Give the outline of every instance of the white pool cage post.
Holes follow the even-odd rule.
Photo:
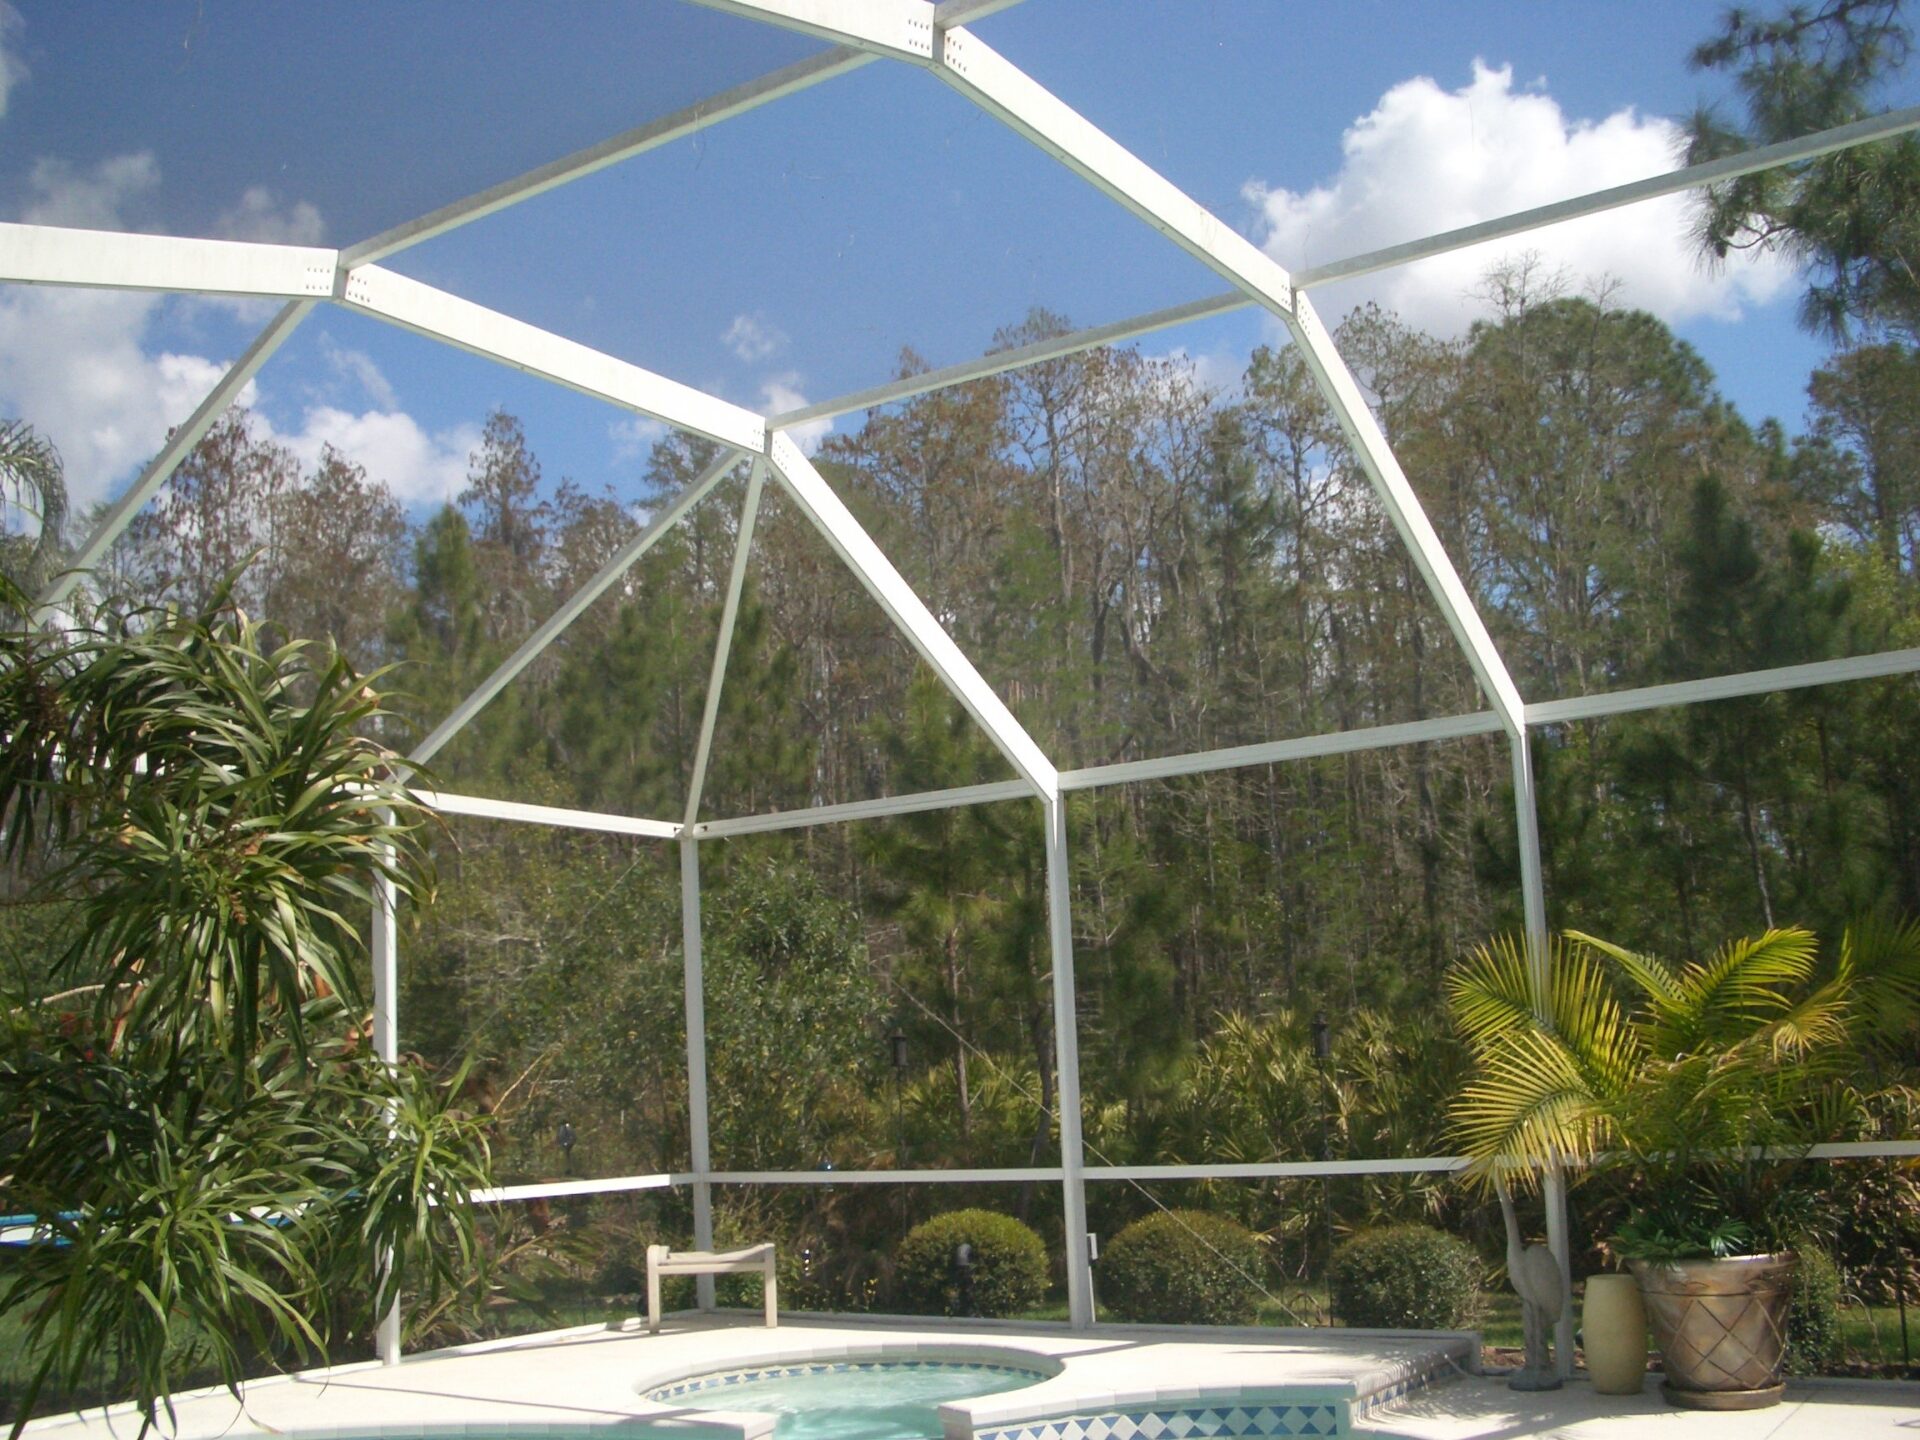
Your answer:
[[[1550,938],[1546,910],[1543,860],[1538,822],[1537,795],[1530,750],[1530,732],[1524,727],[1511,741],[1517,847],[1521,874],[1527,954],[1538,1005],[1545,1016],[1550,980],[1548,960]],[[1541,1181],[1548,1247],[1561,1269],[1562,1293],[1569,1299],[1555,1323],[1554,1350],[1557,1373],[1564,1379],[1573,1376],[1574,1326],[1572,1307],[1571,1243],[1564,1168],[1555,1160],[1548,1161]]]
[[[397,896],[393,880],[383,872],[374,874],[371,944],[373,1003],[371,1044],[378,1059],[392,1068],[398,1061],[397,917]],[[375,1339],[377,1359],[384,1365],[397,1365],[401,1357],[401,1316],[398,1295],[377,1319]],[[381,847],[383,860],[391,864],[394,850],[389,842]],[[383,1273],[392,1265],[392,1255],[390,1250],[380,1259]]]
[[[1085,1196],[1084,1162],[1070,894],[1071,878],[1064,793],[1057,793],[1043,800],[1055,1042],[1056,1095],[1063,1194],[1064,1238],[1070,1324],[1076,1329],[1088,1329],[1095,1323]]]
[[[683,834],[680,844],[684,989],[688,1083],[688,1109],[695,1249],[713,1250],[712,1195],[704,992],[698,840]],[[701,1310],[712,1310],[716,1303],[713,1276],[696,1276],[696,1302]]]

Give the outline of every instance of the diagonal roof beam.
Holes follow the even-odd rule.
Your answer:
[[[1028,784],[1041,796],[1050,800],[1058,795],[1058,771],[974,666],[789,436],[777,433],[771,437],[767,452],[778,480],[923,659],[927,661]]]
[[[689,511],[715,487],[741,458],[736,451],[726,451],[669,504],[655,513],[640,533],[622,546],[604,566],[525,640],[522,645],[452,711],[408,756],[409,761],[424,764],[467,725],[510,682],[621,577]]]
[[[697,820],[711,754],[718,713],[765,476],[765,461],[757,458],[753,464],[739,522],[735,550],[724,600],[694,759],[683,824],[692,827]]]
[[[314,300],[297,300],[284,306],[195,409],[187,421],[175,429],[135,482],[115,501],[63,571],[37,598],[37,613],[57,607],[69,597],[84,573],[94,567],[147,501],[153,497],[221,415],[316,304]]]
[[[1508,733],[1524,734],[1524,702],[1473,603],[1353,377],[1304,294],[1296,294],[1286,270],[989,47],[961,28],[942,31],[936,72],[947,83],[1166,234],[1287,324],[1322,392]]]
[[[764,447],[764,422],[758,414],[545,330],[372,264],[348,272],[340,303],[405,328],[706,437],[734,449],[758,454]]]
[[[1294,286],[1300,290],[1365,275],[1535,229],[1698,188],[1920,129],[1920,105],[1692,167],[1686,168],[1293,272]],[[1195,321],[1249,308],[1256,302],[1235,290],[984,356],[770,416],[770,428],[781,429],[882,405]]]
[[[922,64],[932,62],[937,8],[928,0],[696,0],[705,7],[779,26],[875,54]]]
[[[1294,286],[1290,274],[1256,246],[961,26],[941,30],[933,69],[943,81],[1146,222],[1231,283],[1249,299],[1284,317],[1293,310]]]
[[[608,167],[666,145],[763,106],[861,68],[880,58],[878,51],[839,46],[715,94],[658,119],[633,128],[453,202],[366,239],[339,252],[344,269],[382,260],[403,250]],[[1011,6],[1019,0],[943,0],[935,9],[935,24],[965,23]]]
[[[538,167],[355,244],[341,252],[341,263],[349,268],[381,259],[608,167],[686,137],[731,118],[872,63],[878,55],[843,47],[813,56],[707,98],[685,108]]]
[[[812,420],[852,413],[1034,365],[1189,322],[1246,308],[1254,303],[1237,290],[1223,295],[1172,307],[1128,320],[1079,330],[1005,350],[994,351],[978,359],[931,370],[767,417],[768,428],[782,431]]]
[[[0,280],[20,283],[298,299],[330,299],[333,294],[338,252],[324,248],[10,223],[0,225]]]

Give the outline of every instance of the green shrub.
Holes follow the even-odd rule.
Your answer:
[[[1098,1269],[1099,1301],[1117,1318],[1128,1321],[1211,1325],[1250,1324],[1255,1318],[1260,1276],[1265,1263],[1258,1237],[1235,1220],[1201,1211],[1182,1210],[1153,1213],[1125,1227],[1106,1245]]]
[[[1329,1282],[1331,1310],[1337,1320],[1354,1327],[1410,1329],[1456,1329],[1472,1325],[1480,1313],[1482,1265],[1469,1244],[1444,1232],[1425,1225],[1398,1225],[1362,1232],[1334,1249]]]
[[[1003,1317],[1032,1308],[1046,1295],[1049,1265],[1043,1243],[1033,1230],[1012,1217],[977,1208],[937,1215],[911,1231],[900,1244],[896,1269],[898,1303],[906,1313]],[[953,1262],[956,1249],[964,1241],[973,1247],[972,1310],[967,1309]]]
[[[1843,1290],[1840,1273],[1832,1258],[1821,1249],[1810,1246],[1799,1248],[1787,1329],[1787,1369],[1795,1375],[1820,1374],[1830,1369],[1841,1350]]]

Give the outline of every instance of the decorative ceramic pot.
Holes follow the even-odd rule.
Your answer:
[[[1782,1373],[1794,1256],[1784,1253],[1740,1258],[1632,1262],[1666,1374],[1665,1392],[1671,1403],[1696,1409],[1752,1409],[1777,1403],[1783,1391]]]
[[[1611,1395],[1636,1395],[1642,1391],[1647,1361],[1648,1324],[1638,1283],[1632,1275],[1604,1274],[1587,1277],[1582,1312],[1582,1339],[1586,1367],[1595,1393]]]

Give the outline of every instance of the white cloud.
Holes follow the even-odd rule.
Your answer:
[[[391,411],[399,408],[396,392],[374,360],[364,352],[339,345],[330,335],[322,334],[320,342],[321,353],[334,379],[362,394],[377,410]]]
[[[28,77],[28,69],[15,50],[14,42],[24,23],[22,18],[12,6],[0,0],[0,117],[5,115],[12,89]]]
[[[255,186],[246,190],[237,204],[217,219],[212,230],[214,238],[303,246],[320,245],[324,235],[324,227],[318,208],[303,199],[282,207],[273,192],[265,187]]]
[[[1250,180],[1243,194],[1259,208],[1261,242],[1280,264],[1302,268],[1673,169],[1682,135],[1673,122],[1623,109],[1598,122],[1569,119],[1545,92],[1514,88],[1511,67],[1492,68],[1476,60],[1471,83],[1453,92],[1422,76],[1396,85],[1343,135],[1343,167],[1329,182],[1299,194]],[[1502,257],[1534,252],[1548,272],[1566,270],[1580,287],[1610,278],[1622,282],[1615,301],[1676,321],[1702,315],[1733,319],[1748,305],[1768,302],[1794,281],[1791,267],[1777,256],[1737,259],[1715,274],[1698,259],[1691,241],[1687,196],[1671,196],[1402,267],[1328,289],[1318,303],[1336,317],[1362,298],[1375,298],[1413,324],[1444,334],[1459,333],[1482,308],[1471,297],[1487,270]]]
[[[74,509],[80,511],[114,493],[162,444],[169,428],[183,422],[224,374],[228,360],[156,349],[153,333],[168,300],[136,292],[49,287],[0,288],[0,412],[25,418],[60,447]],[[292,433],[281,433],[255,409],[256,432],[284,444],[309,467],[328,443],[390,485],[404,504],[435,503],[452,498],[465,484],[469,455],[481,442],[477,424],[430,432],[401,410],[393,387],[370,356],[320,336],[320,354],[329,378]],[[115,156],[83,169],[54,156],[37,161],[29,174],[29,196],[17,218],[30,223],[123,231],[135,223],[160,190],[161,168],[151,152]],[[251,187],[212,227],[216,236],[294,244],[318,243],[324,229],[319,211],[306,201],[283,202],[265,187]],[[7,47],[19,22],[0,0],[0,114],[4,114],[5,89],[23,74]],[[254,408],[261,398],[252,382],[240,394],[239,403]]]
[[[29,176],[30,199],[20,218],[24,223],[112,230],[128,229],[126,210],[156,192],[160,178],[159,164],[149,151],[111,157],[86,170],[78,170],[62,158],[44,157],[35,161]]]
[[[757,313],[736,315],[721,338],[738,359],[745,363],[755,363],[769,358],[783,349],[788,342],[787,335],[769,322],[765,316]]]
[[[451,501],[466,485],[470,454],[482,444],[478,425],[463,424],[431,434],[409,415],[398,411],[369,410],[358,414],[332,406],[322,405],[306,408],[299,431],[281,434],[263,421],[256,422],[259,432],[287,447],[309,469],[317,464],[324,446],[330,445],[350,460],[364,467],[371,479],[384,482],[403,505],[437,505]]]
[[[62,454],[73,507],[77,512],[110,494],[125,477],[159,448],[169,428],[185,420],[226,367],[199,356],[148,352],[143,343],[163,303],[162,297],[134,292],[43,287],[9,287],[0,293],[0,407],[29,421],[56,444]],[[159,167],[150,153],[115,156],[83,171],[53,157],[37,161],[29,176],[30,197],[19,218],[31,223],[107,229],[125,229],[127,211],[144,203],[159,186]]]
[[[797,372],[787,372],[764,381],[761,391],[768,415],[774,415],[802,408],[811,402],[797,387],[801,378]],[[790,427],[786,432],[804,453],[811,455],[822,441],[833,429],[833,419],[821,418]]]
[[[634,415],[613,422],[609,427],[609,437],[613,444],[613,458],[616,463],[630,462],[648,453],[655,444],[666,435],[668,428],[664,423],[644,416]]]

